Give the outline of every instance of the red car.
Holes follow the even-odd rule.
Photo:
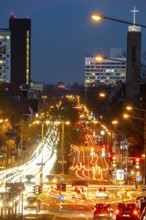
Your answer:
[[[103,219],[107,219],[108,220],[113,219],[113,209],[112,209],[110,204],[107,204],[99,203],[95,205],[93,214],[93,218],[95,219],[99,219],[99,218]]]
[[[96,192],[96,197],[99,198],[107,198],[108,200],[109,194],[109,193],[107,189],[105,188],[107,187],[100,187]]]
[[[138,220],[139,218],[139,211],[134,203],[119,203],[116,211],[116,220],[121,220],[126,218],[128,220]]]
[[[80,198],[86,197],[86,192],[87,192],[85,187],[79,186],[75,187],[74,187],[72,191],[72,198],[79,198],[82,197]]]

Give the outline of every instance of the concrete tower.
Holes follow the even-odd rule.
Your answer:
[[[129,100],[139,97],[140,93],[140,77],[141,59],[141,27],[137,26],[135,26],[135,13],[139,11],[134,8],[134,10],[130,11],[134,13],[133,25],[128,27],[127,40],[127,61],[126,80],[126,99]]]

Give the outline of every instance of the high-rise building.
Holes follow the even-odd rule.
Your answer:
[[[112,57],[104,59],[100,61],[97,61],[95,57],[86,57],[85,60],[85,88],[93,86],[97,86],[101,84],[111,85],[114,84],[121,82],[121,83],[125,83],[126,81],[126,58],[114,58]]]
[[[11,16],[9,20],[9,27],[11,34],[11,83],[17,83],[15,84],[20,85],[24,84],[28,85],[30,84],[31,72],[31,65],[30,61],[31,55],[31,22],[30,18],[18,19],[13,16]]]
[[[10,79],[11,65],[11,58],[10,53],[11,49],[10,40],[10,31],[7,29],[0,29],[0,83],[5,83],[3,82],[10,83]]]

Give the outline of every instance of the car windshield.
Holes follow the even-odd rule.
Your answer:
[[[110,207],[110,205],[104,204],[97,204],[96,207],[96,209],[103,209],[101,210],[105,209],[104,210]]]
[[[131,211],[131,210],[135,209],[135,204],[119,204],[118,208],[121,210],[127,211]]]
[[[99,191],[104,192],[106,191],[106,188],[99,188]]]
[[[35,177],[32,175],[26,175],[25,178],[30,179]]]
[[[34,197],[28,197],[27,200],[28,202],[32,202],[36,201],[36,198]]]

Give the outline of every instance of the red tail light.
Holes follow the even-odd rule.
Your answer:
[[[139,211],[135,210],[133,212],[134,215],[137,215],[139,213],[137,212]]]

